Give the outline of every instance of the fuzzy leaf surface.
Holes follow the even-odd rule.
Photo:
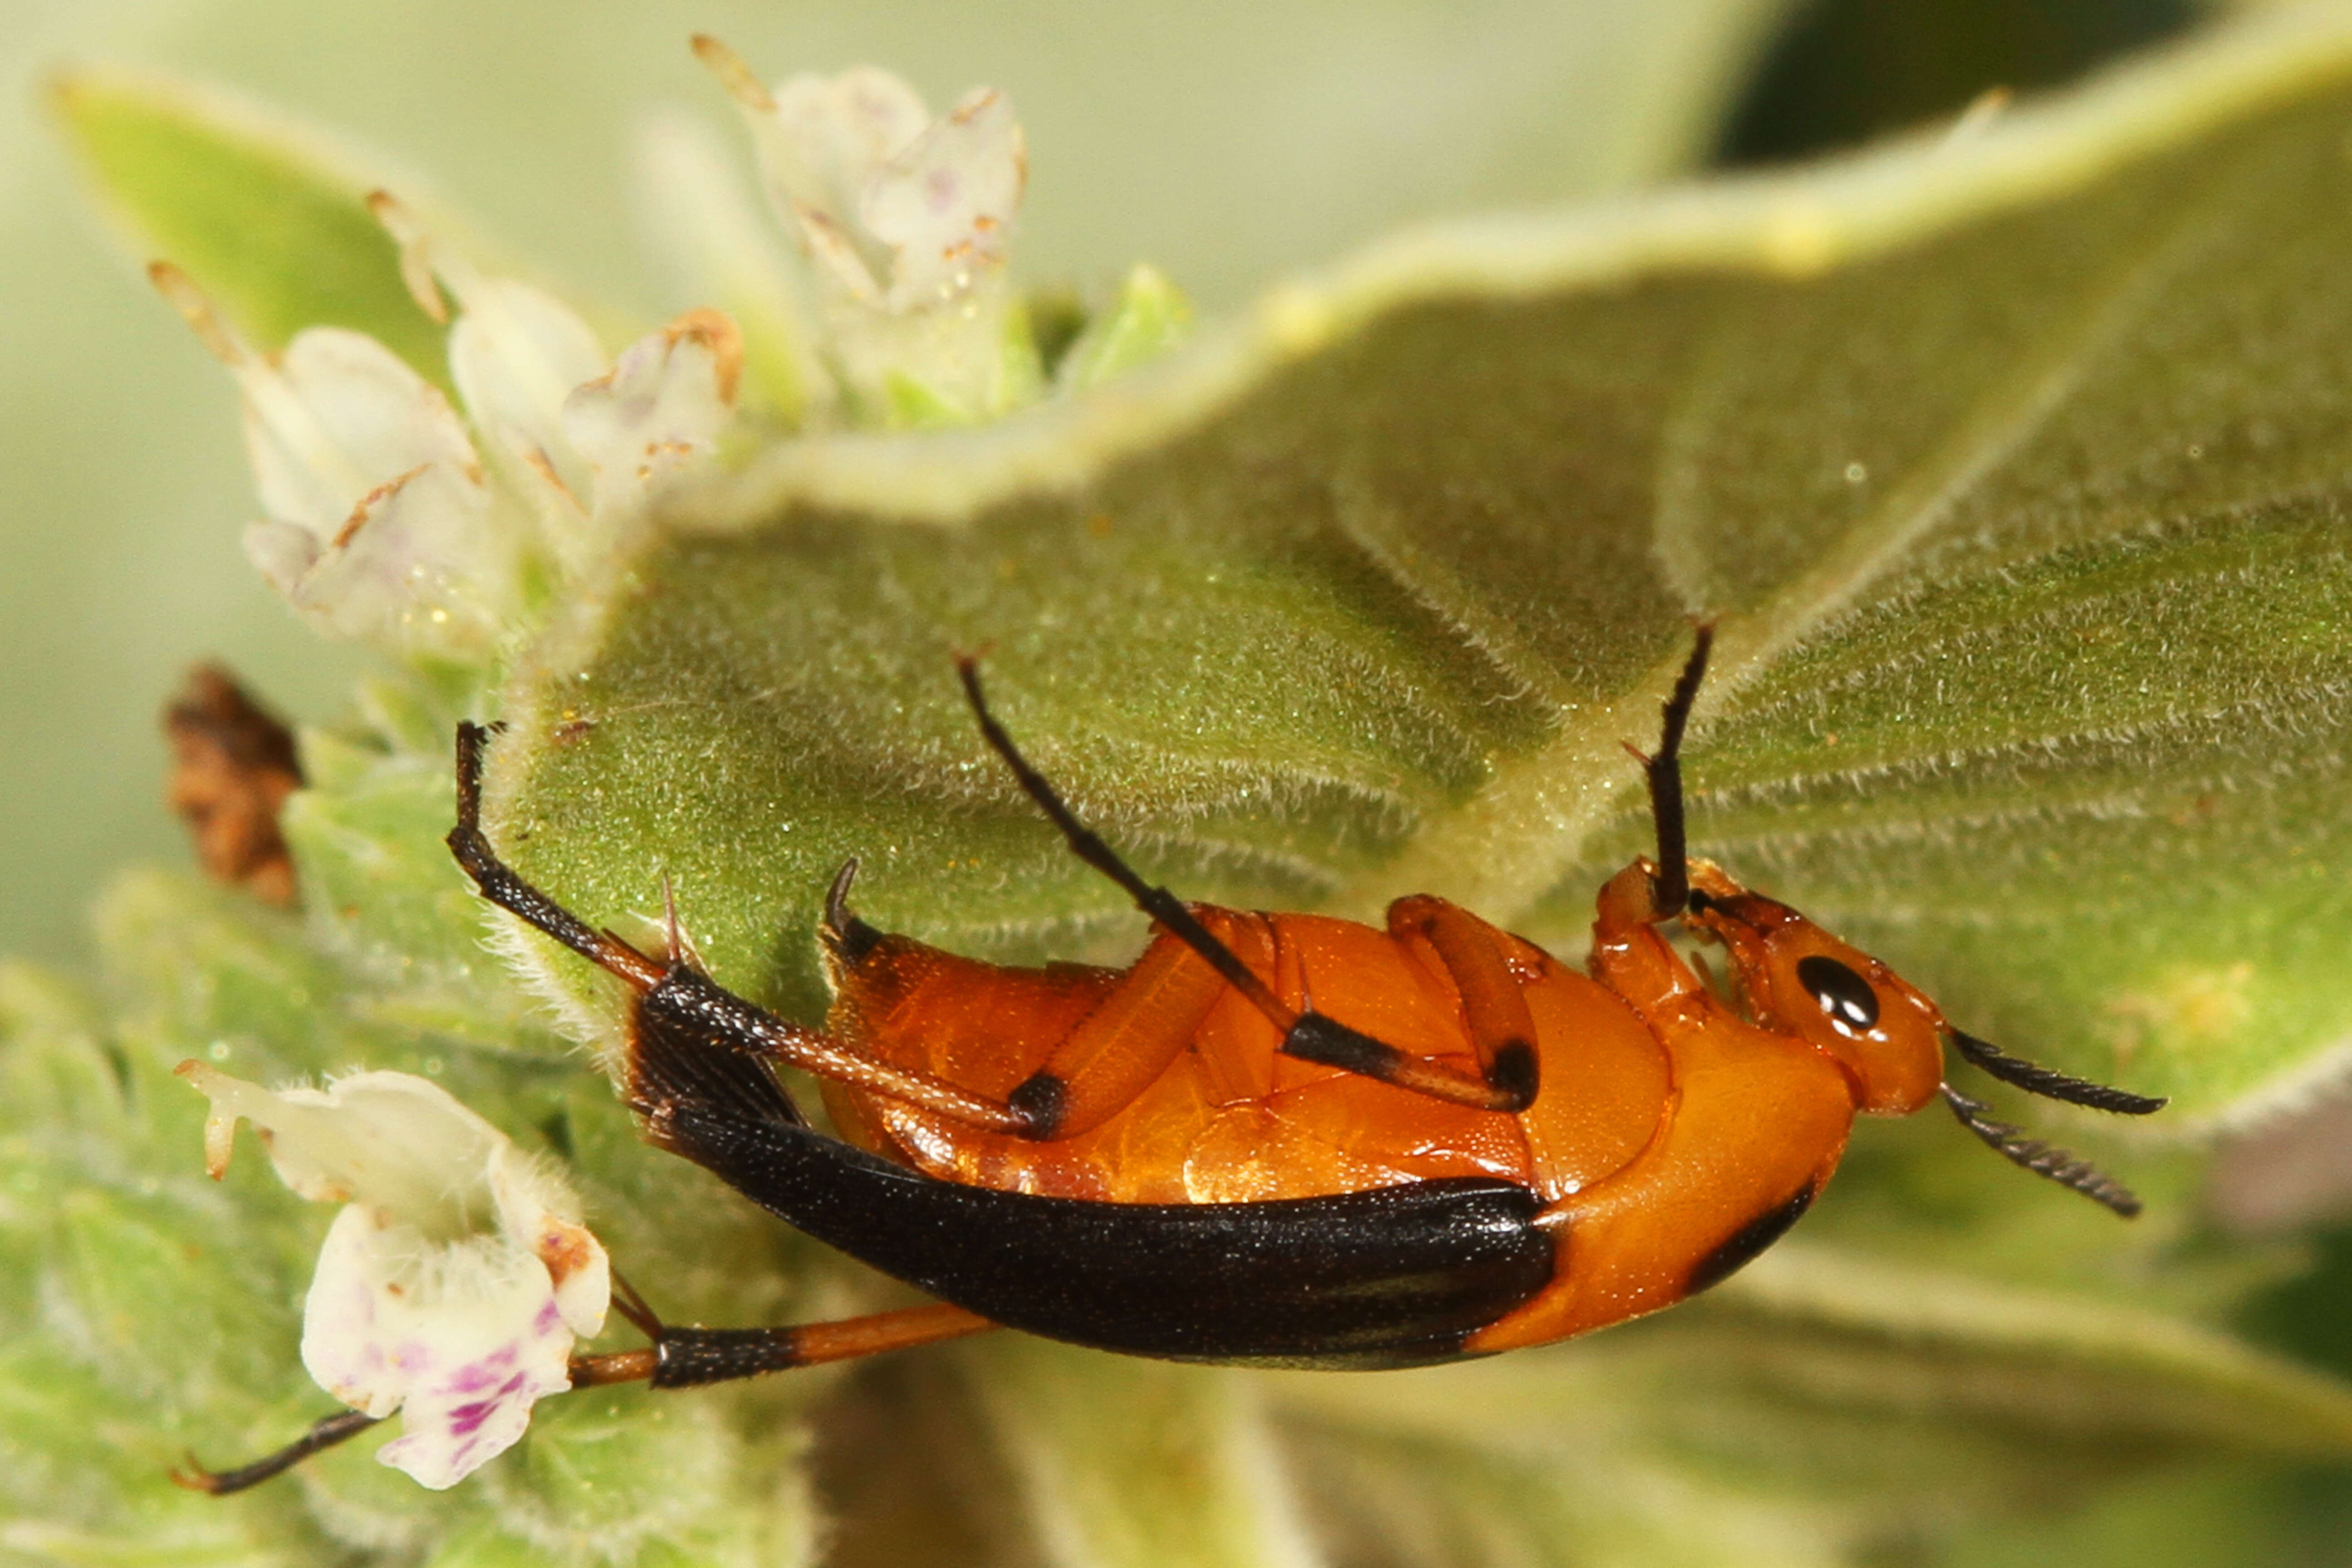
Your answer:
[[[1689,757],[1696,847],[1886,957],[1971,1030],[2072,1070],[2177,1097],[2175,1124],[2239,1110],[2322,1063],[2352,1028],[2352,820],[2345,797],[2352,584],[2342,514],[2352,461],[2352,25],[2332,11],[2249,26],[1956,140],[1926,139],[1844,163],[1585,212],[1429,230],[1357,258],[1149,373],[982,433],[804,442],[686,503],[527,661],[493,772],[492,827],[523,868],[600,922],[653,915],[664,873],[720,979],[804,1015],[822,1005],[811,935],[822,889],[853,853],[869,920],[989,956],[1131,952],[1137,928],[1116,890],[1071,858],[982,748],[955,691],[950,655],[976,648],[1010,730],[1112,841],[1191,898],[1376,918],[1385,898],[1428,889],[1573,951],[1599,879],[1645,844],[1646,816],[1622,742],[1649,742],[1696,615],[1720,618],[1719,654]]]
[[[264,350],[278,350],[304,327],[333,324],[373,335],[430,381],[448,385],[441,329],[420,310],[401,280],[396,247],[365,205],[374,181],[307,132],[217,94],[165,79],[128,72],[90,70],[66,75],[52,86],[51,107],[106,207],[136,254],[171,260],[186,270]]]

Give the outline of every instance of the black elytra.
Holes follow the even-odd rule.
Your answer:
[[[638,1001],[630,1097],[652,1142],[701,1165],[790,1225],[887,1274],[1006,1326],[1107,1350],[1167,1359],[1297,1368],[1373,1369],[1456,1360],[1465,1338],[1533,1297],[1555,1278],[1555,1235],[1533,1224],[1541,1201],[1523,1185],[1478,1178],[1451,1178],[1326,1196],[1235,1204],[1107,1204],[950,1184],[882,1159],[809,1128],[761,1060],[720,1042],[710,1025],[732,1000],[707,977],[681,967]]]

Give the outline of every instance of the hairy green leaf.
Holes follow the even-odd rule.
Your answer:
[[[1691,190],[1592,213],[1432,230],[1367,254],[1149,373],[982,433],[806,442],[682,508],[527,662],[494,771],[493,828],[521,865],[598,921],[651,915],[664,874],[721,979],[803,1012],[820,1003],[811,934],[821,889],[853,853],[869,919],[992,953],[1118,950],[1135,929],[1116,889],[1070,858],[982,746],[954,689],[949,655],[976,649],[1012,732],[1111,838],[1189,896],[1376,918],[1384,898],[1428,889],[1572,949],[1601,878],[1647,841],[1630,742],[1648,743],[1696,615],[1721,626],[1689,764],[1696,847],[1864,942],[1943,999],[1961,1026],[2079,1072],[2177,1097],[2176,1121],[2241,1109],[2319,1065],[2352,1028],[2352,814],[2344,810],[2352,591],[2341,513],[2352,465],[2352,30],[2334,13],[2249,28],[2056,103],[1816,171]]]
[[[336,325],[373,334],[428,380],[448,386],[441,329],[420,310],[402,281],[394,243],[367,209],[366,196],[380,181],[359,172],[312,136],[214,92],[166,79],[123,71],[83,70],[58,78],[49,97],[60,124],[134,251],[179,264],[261,348],[277,350],[306,326]]]

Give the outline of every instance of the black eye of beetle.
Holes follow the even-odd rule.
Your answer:
[[[1853,970],[1835,959],[1812,954],[1799,961],[1795,973],[1833,1025],[1856,1032],[1869,1029],[1876,1024],[1880,1016],[1877,998],[1871,985]]]

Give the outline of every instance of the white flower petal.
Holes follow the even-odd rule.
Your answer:
[[[511,591],[512,561],[484,486],[457,480],[446,468],[427,467],[402,475],[363,498],[333,541],[289,595],[297,609],[331,634],[404,647],[480,648],[494,639]]]
[[[730,319],[712,310],[689,312],[625,350],[611,372],[575,389],[563,405],[563,429],[595,474],[595,506],[600,514],[634,502],[648,484],[681,464],[709,454],[732,417],[742,365],[741,338]]]
[[[1026,178],[1024,136],[1008,100],[993,89],[974,89],[948,116],[932,122],[914,89],[890,73],[865,67],[831,78],[798,76],[769,93],[739,58],[706,37],[697,46],[751,124],[772,204],[807,253],[842,394],[856,418],[878,423],[957,423],[993,414],[1035,395],[1041,384],[1034,351],[1002,277],[1007,241]]]
[[[576,499],[584,495],[587,476],[562,432],[562,409],[572,389],[604,372],[607,361],[591,329],[571,308],[543,291],[513,279],[474,278],[459,294],[463,312],[449,333],[451,374],[474,421],[499,451],[530,466],[534,453]]]
[[[226,1133],[239,1118],[251,1121],[279,1177],[299,1194],[317,1201],[362,1202],[397,1215],[437,1241],[474,1234],[496,1217],[488,1175],[493,1152],[509,1145],[503,1133],[436,1085],[415,1075],[386,1071],[363,1072],[337,1080],[324,1089],[299,1088],[274,1091],[191,1059],[174,1069],[213,1102],[207,1131],[208,1170],[216,1179],[226,1167]]]
[[[878,309],[884,304],[884,292],[865,256],[859,251],[850,228],[828,212],[804,203],[793,202],[790,208],[809,254],[818,263],[822,275],[860,304]]]
[[[389,643],[398,649],[467,656],[483,651],[510,613],[517,589],[513,545],[492,514],[490,489],[465,427],[440,392],[372,337],[341,329],[312,327],[298,334],[278,357],[258,355],[217,314],[201,290],[179,269],[158,263],[150,277],[234,374],[242,395],[247,446],[266,517],[245,536],[247,552],[267,579],[323,631]]]
[[[346,1206],[331,1229],[305,1306],[303,1363],[320,1385],[352,1407],[380,1417],[401,1412],[404,1435],[379,1450],[377,1458],[433,1489],[446,1488],[520,1439],[535,1400],[567,1390],[574,1331],[564,1320],[540,1259],[502,1234],[438,1243],[366,1204]]]
[[[276,362],[254,358],[232,366],[245,400],[247,447],[264,510],[272,519],[305,525],[325,543],[341,529],[360,500],[378,487],[421,466],[444,466],[462,482],[480,485],[479,465],[463,426],[440,393],[376,340],[341,328],[311,328],[298,334]]]
[[[797,201],[845,219],[855,218],[865,191],[887,163],[922,135],[931,118],[919,95],[903,79],[877,67],[856,67],[830,79],[803,73],[775,89],[772,110],[765,121],[753,117],[755,136],[780,213]]]
[[[419,218],[388,193],[379,190],[369,196],[369,207],[399,246],[401,274],[418,303],[438,321],[448,320],[442,290],[445,286],[462,311],[448,334],[451,376],[478,430],[520,487],[558,528],[583,510],[586,474],[560,433],[560,408],[572,388],[604,369],[604,352],[587,323],[563,301],[527,283],[482,272],[461,249],[442,244]]]
[[[1001,265],[1026,179],[1024,138],[1007,98],[993,89],[979,89],[891,160],[868,185],[858,212],[862,226],[892,251],[888,308],[901,311],[950,304],[969,291],[982,271]]]
[[[291,599],[323,552],[320,539],[309,529],[299,524],[264,519],[248,526],[242,540],[248,559],[267,582],[280,594]]]
[[[541,1164],[505,1143],[494,1157],[488,1173],[502,1235],[535,1257],[542,1268],[560,1317],[573,1333],[585,1339],[601,1332],[611,1299],[610,1261],[599,1240],[583,1226],[576,1223],[576,1209],[568,1189]]]

